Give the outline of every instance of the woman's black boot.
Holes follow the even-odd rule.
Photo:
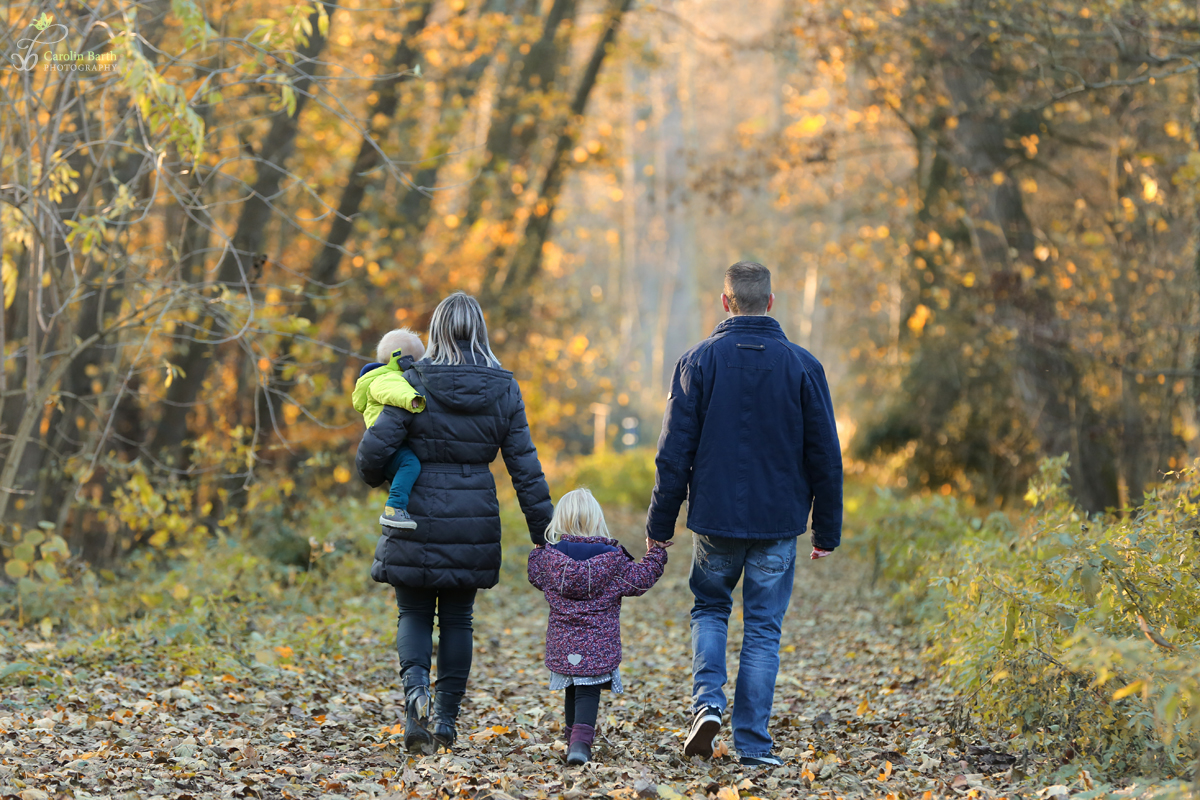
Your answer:
[[[452,749],[457,736],[456,722],[460,707],[462,695],[454,695],[441,691],[434,693],[432,719],[430,727],[430,732],[435,743],[448,750]]]
[[[437,751],[428,728],[430,709],[429,678],[428,670],[418,667],[410,667],[405,673],[402,679],[405,691],[405,724],[404,747],[410,753],[424,755],[432,754]]]

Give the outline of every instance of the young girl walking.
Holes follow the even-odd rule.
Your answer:
[[[565,690],[564,706],[569,746],[567,764],[579,765],[589,762],[602,689],[623,693],[619,664],[621,660],[620,613],[622,597],[644,595],[661,576],[667,559],[664,542],[650,548],[641,562],[637,562],[615,539],[609,538],[601,507],[587,489],[576,489],[560,498],[545,534],[547,545],[536,547],[530,555],[528,569],[530,583],[544,592],[550,608],[544,661],[551,674],[550,689],[556,691]]]

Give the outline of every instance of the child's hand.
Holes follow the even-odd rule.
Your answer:
[[[814,546],[811,554],[810,555],[810,560],[814,560],[832,555],[833,551],[831,550],[825,550]]]
[[[647,552],[653,549],[658,548],[664,549],[668,548],[674,544],[673,540],[662,541],[654,540],[647,536]]]

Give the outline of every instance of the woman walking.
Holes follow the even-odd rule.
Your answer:
[[[474,298],[460,292],[443,299],[432,316],[426,355],[403,376],[426,401],[424,412],[416,414],[388,405],[362,438],[356,460],[362,480],[374,487],[384,482],[386,467],[400,445],[406,442],[422,463],[408,506],[415,529],[383,527],[371,571],[372,579],[394,586],[399,613],[396,643],[406,700],[405,747],[411,753],[430,754],[440,745],[449,749],[456,738],[456,722],[471,666],[473,606],[477,590],[497,585],[501,560],[501,525],[494,480],[489,468],[498,451],[502,454],[535,545],[541,545],[553,510],[549,492],[529,431],[519,385],[491,352],[482,310]],[[439,627],[436,690],[430,704],[430,673],[435,609]]]

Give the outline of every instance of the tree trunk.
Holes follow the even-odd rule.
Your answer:
[[[564,22],[574,16],[578,0],[555,0],[545,18],[540,39],[532,44],[527,55],[512,54],[513,60],[499,88],[489,127],[483,165],[469,192],[463,227],[468,230],[481,216],[485,199],[497,205],[500,198],[505,198],[499,216],[507,219],[507,211],[519,206],[519,200],[509,188],[514,166],[530,171],[529,157],[541,131],[537,119],[523,111],[531,93],[550,93],[557,85],[560,65],[564,60],[566,49],[559,34]],[[529,173],[528,180],[533,181],[537,177]]]
[[[8,502],[14,493],[13,489],[16,476],[24,465],[24,460],[35,424],[42,416],[45,404],[56,386],[76,358],[99,341],[103,333],[98,333],[81,342],[69,353],[60,357],[57,363],[47,372],[44,380],[37,386],[27,402],[12,438],[12,443],[0,474],[0,521],[7,521]]]
[[[309,270],[309,280],[320,288],[333,282],[344,252],[344,246],[352,234],[354,217],[358,214],[368,186],[376,179],[373,174],[384,158],[379,141],[385,137],[387,127],[395,117],[398,108],[400,84],[410,76],[403,74],[415,67],[418,54],[413,45],[427,22],[432,3],[428,0],[419,4],[405,26],[401,40],[388,63],[387,71],[395,76],[375,82],[373,90],[378,96],[377,102],[368,106],[366,116],[371,125],[368,135],[364,137],[339,201],[337,213],[333,220],[321,251]],[[306,298],[298,315],[310,319],[315,312],[312,298]]]
[[[502,326],[527,310],[529,299],[528,289],[540,270],[544,243],[548,240],[552,219],[567,168],[567,156],[576,141],[578,126],[598,77],[605,58],[611,50],[623,16],[632,5],[632,0],[611,0],[604,30],[593,49],[585,70],[575,91],[569,110],[569,115],[558,128],[555,146],[544,169],[537,195],[539,202],[526,218],[526,225],[519,238],[519,243],[504,272],[503,282],[499,290],[495,290],[495,277],[484,282],[482,294],[489,309]],[[499,246],[490,261],[494,263],[503,259],[504,250]]]
[[[288,114],[286,108],[275,112],[270,130],[258,149],[258,172],[252,194],[243,204],[236,229],[217,271],[216,282],[220,285],[250,289],[252,262],[260,251],[267,226],[272,216],[272,202],[285,175],[285,164],[293,152],[301,115],[307,99],[307,91],[319,66],[317,59],[327,40],[318,30],[319,15],[315,12],[309,18],[313,32],[306,45],[299,50],[296,69],[299,75],[295,80],[296,106],[294,114]],[[181,371],[168,390],[151,449],[165,464],[182,466],[182,445],[187,435],[187,415],[195,403],[214,356],[217,332],[222,323],[219,310],[209,312],[205,320],[206,332],[190,340],[182,357],[177,364]],[[326,10],[333,11],[333,4],[326,2]]]
[[[58,515],[55,507],[68,493],[64,464],[81,449],[85,435],[76,421],[90,418],[94,402],[91,372],[111,358],[117,348],[94,348],[74,359],[62,380],[57,404],[51,410],[47,437],[26,451],[27,466],[21,472],[38,478],[36,494],[22,515],[28,524]],[[97,207],[91,200],[96,189],[102,192],[105,206],[113,199],[116,190],[112,180],[124,184],[133,182],[150,160],[135,148],[118,148],[113,155],[111,143],[96,163],[113,165],[104,175],[90,169],[91,162],[87,155],[86,131],[103,128],[87,104],[87,95],[77,91],[77,83],[67,82],[63,93],[76,121],[62,149],[71,151],[66,161],[80,176],[78,189],[54,205],[54,221],[78,220],[81,216],[95,213]],[[103,260],[91,264],[75,296],[83,295],[73,320],[63,318],[58,334],[61,349],[70,349],[75,341],[87,340],[101,328],[103,318],[121,302],[118,294],[108,288],[109,278]],[[157,59],[157,46],[165,29],[164,18],[169,8],[169,0],[152,0],[141,9],[139,39],[149,60]],[[57,223],[54,236],[50,239],[50,261],[57,276],[67,275],[70,250]],[[101,48],[108,28],[93,28],[93,39],[86,43],[85,50]],[[124,118],[129,105],[120,104],[117,118]],[[64,298],[66,306],[76,305]]]
[[[309,269],[308,280],[317,291],[334,283],[348,242],[353,234],[353,220],[360,211],[368,187],[379,178],[374,174],[384,158],[379,142],[386,137],[386,128],[394,119],[399,108],[400,84],[409,77],[406,73],[416,65],[419,54],[413,46],[427,23],[432,2],[423,2],[408,19],[400,42],[389,60],[386,72],[396,75],[376,82],[374,89],[379,98],[368,106],[366,116],[371,126],[350,169],[337,209],[321,250]],[[290,362],[294,338],[285,338],[273,363],[268,385],[258,395],[257,418],[261,424],[271,423],[271,430],[260,432],[260,441],[265,445],[273,431],[282,434],[284,422],[277,410],[276,391],[286,385],[283,375]],[[437,166],[418,171],[409,188],[401,187],[401,218],[412,232],[417,229],[416,221],[428,207],[428,196],[425,185],[436,182]],[[305,296],[296,316],[312,320],[318,316],[317,298],[310,293]],[[479,58],[466,73],[477,82],[489,59]],[[463,97],[469,97],[474,88],[474,80],[463,89]]]
[[[1191,421],[1193,431],[1200,426],[1200,334],[1192,341],[1192,366],[1191,407],[1187,409],[1184,418]],[[1192,145],[1194,153],[1200,153],[1200,72],[1197,72],[1193,83],[1192,122]],[[1194,234],[1193,279],[1200,287],[1200,202],[1196,202],[1194,212]],[[1200,458],[1200,434],[1193,434],[1193,438],[1186,442],[1189,460]],[[1200,302],[1198,302],[1191,321],[1200,327]],[[1197,2],[1197,14],[1200,18],[1200,2]]]
[[[1075,497],[1088,512],[1100,512],[1119,503],[1112,448],[1105,438],[1105,424],[1089,402],[1078,367],[1071,356],[1069,342],[1044,281],[1038,281],[1040,263],[1034,256],[1035,237],[1018,187],[1006,164],[1006,123],[980,103],[990,87],[978,68],[968,61],[944,60],[941,74],[958,114],[958,125],[946,133],[954,148],[950,155],[965,172],[964,200],[972,236],[982,267],[986,267],[998,324],[1014,329],[1016,395],[1045,455],[1070,454],[1069,472]],[[973,57],[987,62],[991,54],[980,48]],[[1026,280],[1021,269],[1033,270],[1033,278]]]

